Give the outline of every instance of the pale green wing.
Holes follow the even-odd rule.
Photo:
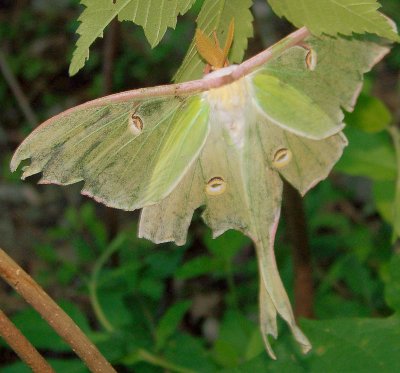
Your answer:
[[[31,158],[31,164],[25,167],[23,177],[42,172],[42,183],[70,184],[84,180],[82,193],[93,197],[109,206],[129,210],[133,210],[159,201],[172,191],[198,155],[205,141],[209,131],[207,103],[203,102],[199,94],[192,97],[162,97],[150,99],[128,99],[114,103],[106,97],[91,106],[85,105],[69,110],[51,119],[36,129],[18,148],[12,160],[11,167],[14,171],[23,160]]]
[[[269,162],[270,166],[277,171],[303,195],[320,181],[326,178],[333,167],[342,155],[343,151],[347,144],[347,140],[341,131],[339,133],[322,140],[312,140],[308,138],[298,136],[290,132],[284,130],[272,123],[264,120],[261,117],[259,125],[260,131],[264,132],[262,139],[265,151],[265,155]]]
[[[295,134],[312,139],[322,139],[339,132],[343,127],[344,116],[342,110],[352,111],[362,85],[363,75],[387,53],[389,49],[375,43],[353,39],[323,37],[319,38],[310,37],[306,42],[306,47],[293,47],[276,59],[269,62],[251,75],[255,102],[267,119],[284,129]],[[310,56],[314,59],[310,63]]]
[[[174,242],[178,245],[185,245],[188,230],[191,222],[194,210],[205,203],[204,194],[204,182],[200,170],[200,165],[197,160],[177,186],[168,196],[157,204],[143,208],[141,212],[138,236],[146,238],[156,243]]]

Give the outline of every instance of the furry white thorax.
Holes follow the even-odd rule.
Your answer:
[[[245,127],[247,122],[245,114],[249,115],[248,109],[250,99],[248,82],[245,77],[230,84],[204,92],[203,97],[208,101],[210,108],[211,126],[216,125],[222,125],[228,142],[240,148],[244,145]],[[208,75],[219,73],[219,76],[227,75],[234,66],[230,66],[211,73]]]

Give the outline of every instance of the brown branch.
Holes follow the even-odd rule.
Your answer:
[[[29,341],[25,337],[15,325],[8,318],[0,309],[0,335],[21,359],[23,361],[30,367],[33,372],[38,373],[56,373],[52,368]]]
[[[89,369],[93,372],[112,373],[117,373],[110,364],[74,322],[45,292],[30,276],[0,248],[0,276],[24,298],[48,323],[71,347],[74,352],[83,360]]]
[[[36,116],[33,110],[30,105],[29,101],[23,91],[20,85],[9,66],[5,55],[1,49],[0,51],[0,70],[13,94],[22,112],[32,128],[36,127],[38,121]]]
[[[118,48],[119,30],[119,22],[115,19],[111,22],[109,30],[105,33],[103,49],[103,64],[102,68],[103,82],[103,91],[104,95],[112,93],[113,89],[113,73],[115,60],[115,56]]]
[[[311,256],[307,232],[306,219],[302,199],[298,192],[292,186],[285,182],[284,191],[284,202],[283,209],[287,224],[288,232],[292,246],[294,274],[294,313],[296,318],[301,317],[313,318],[314,314],[314,291],[312,273],[312,267]]]

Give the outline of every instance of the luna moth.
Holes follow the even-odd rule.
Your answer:
[[[338,37],[312,37],[305,28],[299,29],[275,45],[239,65],[227,66],[227,56],[233,33],[232,27],[225,48],[220,48],[203,34],[198,34],[198,50],[210,67],[202,79],[182,83],[128,91],[93,100],[56,115],[34,130],[17,149],[11,162],[13,172],[23,160],[31,159],[30,164],[24,167],[22,178],[42,172],[40,183],[69,184],[84,181],[82,193],[110,207],[128,210],[142,209],[138,235],[158,243],[172,241],[179,245],[184,245],[194,210],[204,205],[203,218],[215,237],[230,229],[240,230],[253,240],[258,258],[260,277],[259,283],[260,327],[267,351],[275,359],[267,335],[277,338],[277,313],[285,320],[304,353],[312,347],[296,323],[289,300],[279,275],[274,255],[274,240],[280,214],[282,194],[282,178],[289,182],[303,195],[318,182],[326,177],[342,153],[347,141],[342,132],[344,115],[342,109],[349,111],[353,109],[362,84],[363,75],[388,52],[388,48],[375,41]],[[210,45],[216,50],[209,54]]]

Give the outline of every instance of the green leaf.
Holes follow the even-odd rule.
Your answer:
[[[393,211],[393,241],[396,237],[400,237],[400,130],[394,126],[389,129],[389,131],[392,137],[392,141],[393,141],[396,154],[397,172],[397,176],[395,190],[395,195]]]
[[[197,27],[209,36],[215,31],[220,42],[224,44],[230,21],[235,19],[235,31],[233,44],[229,56],[229,63],[238,63],[243,59],[244,53],[247,48],[247,41],[253,34],[253,27],[252,25],[253,17],[249,9],[252,4],[252,0],[205,0],[197,19]],[[199,78],[202,76],[205,63],[200,57],[197,51],[194,40],[190,46],[182,64],[174,77],[174,81],[181,82]]]
[[[50,365],[51,365],[55,372],[60,373],[87,373],[88,371],[84,364],[78,359],[63,359],[65,360],[57,359],[58,360],[52,359],[46,359]],[[27,365],[20,361],[19,361],[9,365],[1,365],[1,373],[32,373],[32,369],[30,369]]]
[[[372,304],[372,300],[374,287],[373,280],[370,273],[363,263],[354,255],[347,255],[341,262],[342,277],[347,286],[352,292],[355,296],[361,297],[365,300],[367,304]],[[367,240],[367,244],[371,241]]]
[[[235,256],[238,251],[247,245],[250,245],[251,243],[250,239],[241,233],[233,230],[229,230],[219,237],[214,239],[212,238],[211,234],[207,234],[204,238],[204,242],[208,250],[216,257],[226,260],[231,260]]]
[[[164,287],[162,282],[158,279],[150,277],[146,277],[142,279],[141,280],[139,286],[139,291],[150,298],[156,301],[157,301],[161,298],[163,291]]]
[[[218,266],[218,261],[213,258],[209,256],[200,256],[193,259],[183,264],[177,271],[175,276],[180,279],[187,279],[207,274],[216,270]]]
[[[360,302],[353,300],[345,300],[340,296],[331,292],[321,295],[316,298],[315,310],[317,317],[323,319],[345,317],[352,317],[369,316],[371,312],[370,307],[362,304]]]
[[[223,322],[222,322],[218,338],[214,345],[213,352],[214,359],[220,364],[225,367],[233,367],[239,364],[239,362],[245,359],[246,351],[246,347],[251,341],[255,330],[258,331],[253,323],[243,315],[240,312],[228,311],[224,316]]]
[[[261,355],[258,357],[236,367],[232,367],[222,370],[218,371],[218,373],[251,373],[255,372],[282,373],[306,373],[306,371],[297,360],[294,359],[293,355],[285,359],[274,361],[268,360],[265,356]]]
[[[156,341],[156,349],[158,350],[162,349],[167,341],[177,329],[184,315],[188,310],[191,304],[191,301],[182,301],[176,303],[170,307],[160,321],[158,325],[155,333]]]
[[[374,133],[382,131],[390,125],[392,121],[392,116],[389,110],[382,101],[374,97],[365,94],[361,94],[356,105],[354,112],[347,114],[345,120],[347,124],[369,133]]]
[[[87,373],[87,369],[83,363],[82,365],[82,361],[78,359],[56,359],[58,360],[53,359],[49,359],[48,361],[55,370],[58,373]],[[20,372],[18,371],[18,373],[22,373]]]
[[[386,319],[352,319],[348,318],[323,321],[302,320],[301,325],[310,338],[314,348],[313,353],[309,356],[307,372],[322,372],[326,373],[349,372],[360,372],[367,373],[371,372],[390,373],[400,371],[400,361],[398,357],[400,353],[400,317],[391,317]]]
[[[145,253],[147,254],[142,263],[146,265],[147,268],[146,273],[150,277],[161,280],[174,275],[181,265],[182,258],[184,251],[180,250],[175,247],[171,247],[169,248],[161,248],[161,250],[155,250],[150,253]]]
[[[77,32],[80,36],[76,44],[76,48],[74,52],[69,71],[71,76],[77,73],[84,65],[89,56],[89,48],[96,39],[103,36],[103,32],[106,26],[116,17],[121,21],[131,21],[143,27],[146,36],[152,47],[155,47],[160,41],[164,35],[168,27],[175,28],[178,15],[187,12],[196,0],[116,0],[115,3],[111,0],[82,0],[81,3],[86,7],[79,18],[80,23]]]
[[[216,368],[215,364],[212,360],[208,350],[203,346],[204,342],[203,340],[196,338],[187,334],[178,334],[171,339],[162,354],[168,359],[181,366],[186,368],[188,372],[205,373],[212,372],[216,372]]]
[[[197,373],[192,370],[182,366],[177,365],[174,361],[170,361],[162,356],[156,355],[149,351],[142,348],[140,348],[135,351],[131,353],[122,360],[125,365],[130,365],[135,364],[141,361],[151,365],[152,366],[145,365],[142,370],[137,366],[135,366],[135,372],[159,372],[160,370],[154,368],[159,367],[164,369],[162,371],[174,372],[179,373]]]
[[[331,35],[350,35],[353,33],[373,33],[385,38],[399,42],[400,39],[395,26],[391,20],[378,11],[380,4],[375,0],[324,0],[323,2],[320,0],[268,0],[275,13],[280,17],[284,17],[297,27],[306,26],[314,35],[321,36],[323,33]]]
[[[394,208],[395,192],[395,182],[390,180],[382,180],[384,181],[376,180],[373,185],[373,194],[375,202],[377,209],[380,214],[389,224],[393,224],[394,220],[394,211],[393,206]]]
[[[98,294],[99,301],[102,310],[105,315],[112,326],[121,329],[130,322],[131,318],[130,310],[124,301],[126,294],[124,289],[101,289]]]
[[[394,149],[390,137],[386,132],[370,134],[352,127],[347,127],[344,131],[349,141],[349,145],[342,157],[336,166],[336,170],[355,176],[363,176],[368,177],[374,180],[395,180],[397,175],[396,158]]]
[[[20,361],[12,364],[2,366],[2,373],[31,373],[32,371],[27,365]]]
[[[389,271],[388,278],[384,280],[386,281],[385,292],[385,299],[387,304],[394,310],[400,314],[400,255],[396,254],[398,255],[393,255],[389,265]]]
[[[264,355],[265,348],[264,345],[262,337],[260,332],[259,329],[254,329],[254,330],[250,338],[247,346],[245,352],[244,358],[247,360],[251,360],[260,355],[260,354]]]

